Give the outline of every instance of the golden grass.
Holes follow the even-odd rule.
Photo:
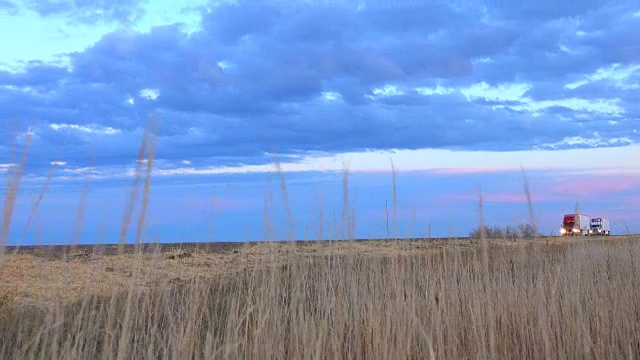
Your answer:
[[[0,358],[29,358],[43,355],[67,358],[162,358],[438,358],[632,358],[640,355],[640,316],[639,237],[597,239],[554,239],[550,241],[487,241],[487,260],[483,259],[483,246],[468,241],[406,242],[333,242],[299,245],[266,243],[247,245],[234,252],[216,254],[198,250],[98,257],[92,260],[47,260],[28,255],[9,255],[2,277],[6,285],[0,297],[4,301],[0,324]],[[486,260],[489,270],[481,270]]]
[[[60,303],[68,304],[79,300],[86,295],[110,295],[114,290],[121,291],[133,280],[139,286],[150,288],[166,282],[181,283],[199,277],[207,278],[218,275],[229,274],[252,269],[256,265],[267,259],[269,264],[286,262],[292,248],[282,243],[254,243],[243,245],[240,249],[221,253],[210,252],[205,249],[173,250],[168,252],[140,253],[112,256],[94,255],[89,251],[76,250],[58,259],[53,259],[31,254],[9,254],[6,258],[6,266],[2,273],[3,285],[0,289],[0,295],[11,301],[15,305],[28,305],[45,306]],[[315,243],[299,246],[296,252],[301,255],[314,257],[330,255],[377,256],[389,256],[399,254],[408,254],[414,250],[433,251],[445,243],[436,243],[414,242],[401,243],[397,242],[337,242]],[[449,249],[466,249],[472,244],[461,241],[456,244],[448,244]],[[138,262],[140,271],[134,274],[134,268]]]

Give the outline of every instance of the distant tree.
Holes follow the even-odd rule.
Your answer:
[[[544,236],[540,233],[539,233],[535,226],[530,224],[522,224],[518,225],[519,234],[524,238],[530,238]]]
[[[504,233],[504,238],[508,240],[514,241],[520,237],[520,235],[519,230],[515,227],[511,225],[507,225],[505,228]]]
[[[482,230],[484,230],[484,236],[488,239],[503,239],[513,241],[525,238],[542,237],[543,235],[539,233],[536,227],[530,224],[520,224],[516,226],[508,225],[504,227],[496,226],[492,226],[476,227],[469,233],[469,237],[473,239],[480,239]]]

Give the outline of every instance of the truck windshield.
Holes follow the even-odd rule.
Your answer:
[[[572,222],[564,222],[564,226],[567,227],[573,227],[575,223],[576,222],[570,221]]]

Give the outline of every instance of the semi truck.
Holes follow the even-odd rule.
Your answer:
[[[608,219],[600,217],[596,218],[592,218],[591,220],[590,229],[590,235],[600,235],[609,236],[610,234],[610,223],[609,219]]]
[[[562,236],[588,236],[591,229],[591,220],[589,216],[583,214],[577,213],[572,214],[564,214],[563,220],[560,232]]]

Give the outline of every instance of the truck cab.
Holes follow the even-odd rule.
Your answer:
[[[592,220],[591,218],[590,228],[590,232],[589,230],[590,235],[600,235],[609,236],[610,234],[610,223],[608,219],[604,218],[593,218]]]

